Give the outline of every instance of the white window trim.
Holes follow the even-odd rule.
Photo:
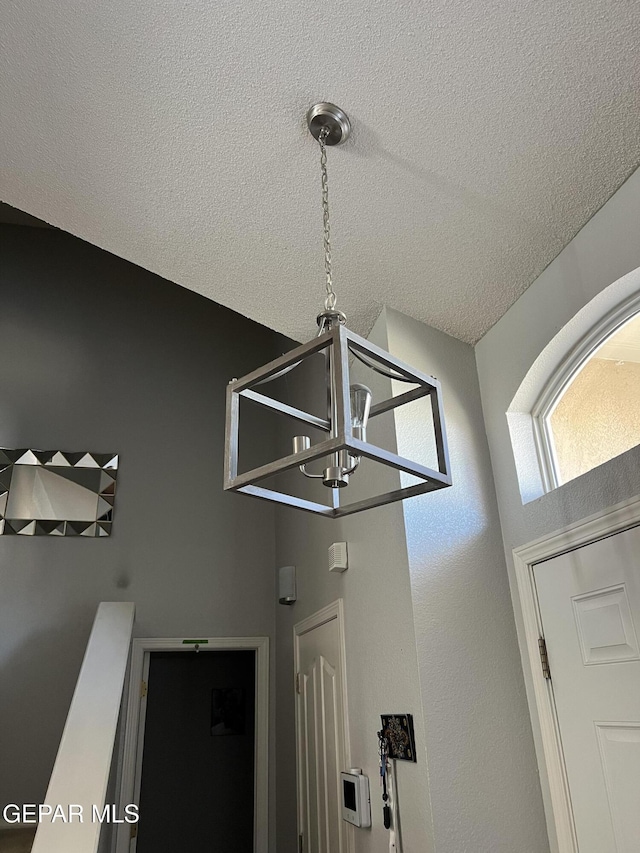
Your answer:
[[[536,450],[545,493],[553,490],[562,485],[557,463],[557,458],[553,436],[550,424],[550,418],[568,387],[599,349],[624,325],[640,313],[640,293],[636,293],[606,315],[583,336],[567,354],[546,385],[531,412]]]

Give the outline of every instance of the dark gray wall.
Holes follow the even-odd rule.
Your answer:
[[[42,802],[92,621],[100,600],[132,600],[137,608],[135,631],[138,636],[274,636],[274,517],[271,505],[222,492],[224,393],[228,380],[260,365],[281,351],[276,334],[207,300],[59,231],[0,225],[1,251],[0,294],[0,446],[115,452],[121,455],[112,538],[104,539],[0,537],[0,802]],[[260,433],[262,444],[271,436]]]

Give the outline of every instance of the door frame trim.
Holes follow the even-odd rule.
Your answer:
[[[268,803],[269,781],[269,637],[233,637],[229,638],[208,638],[200,646],[200,652],[230,650],[250,650],[256,652],[255,741],[254,808],[254,853],[268,853],[269,833],[269,810]],[[121,806],[133,802],[138,746],[141,701],[140,690],[145,659],[148,653],[156,651],[187,652],[194,651],[192,638],[137,638],[132,641],[131,660],[119,794]],[[115,853],[130,853],[130,825],[120,825],[116,834]]]
[[[540,664],[538,640],[543,636],[542,623],[536,591],[533,571],[536,564],[640,524],[640,496],[635,496],[513,550],[516,588],[524,625],[524,637],[520,642],[523,665],[530,676],[533,687],[533,697],[528,697],[531,717],[538,723],[542,740],[542,755],[536,743],[540,773],[545,773],[549,787],[551,815],[545,802],[548,822],[555,828],[558,853],[579,853],[566,770],[562,748],[552,682],[544,678]]]
[[[351,767],[351,750],[350,741],[347,684],[346,651],[343,599],[340,598],[307,617],[294,625],[293,632],[294,654],[293,653],[296,741],[296,789],[297,833],[301,832],[301,805],[299,797],[300,783],[300,758],[298,749],[300,730],[300,726],[296,688],[296,677],[299,670],[299,637],[335,618],[337,622],[339,651],[342,683],[343,707],[344,712],[343,731],[346,767]],[[354,847],[354,839],[353,826],[347,825],[347,849],[344,853],[353,853]]]

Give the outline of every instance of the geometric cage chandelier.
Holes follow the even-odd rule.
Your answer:
[[[224,489],[276,502],[334,519],[452,485],[450,471],[440,383],[433,377],[420,372],[347,328],[345,315],[337,309],[332,277],[327,162],[327,146],[342,144],[350,136],[350,118],[338,107],[327,102],[314,105],[307,113],[308,128],[320,146],[324,260],[326,283],[324,310],[317,316],[318,336],[238,380],[232,380],[227,387],[225,436]],[[384,413],[395,412],[421,398],[428,398],[430,415],[420,422],[420,431],[426,431],[435,456],[433,468],[417,463],[371,441],[370,429]],[[246,402],[278,415],[291,431],[296,426],[285,454],[244,471],[240,469],[240,413]],[[314,392],[322,402],[321,411],[310,411],[314,406],[281,401],[282,389],[287,393],[310,361],[321,358],[321,369],[312,369]],[[374,463],[402,472],[400,487],[380,491],[380,481]],[[376,380],[366,385],[357,380],[365,370]],[[399,383],[408,389],[394,395],[391,389]],[[379,400],[369,387],[380,384]],[[281,393],[263,393],[270,384]],[[303,392],[312,392],[305,376]],[[359,477],[368,464],[369,470],[359,483]]]

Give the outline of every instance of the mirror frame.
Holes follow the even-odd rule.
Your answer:
[[[113,509],[119,460],[118,455],[85,452],[45,451],[30,449],[18,449],[0,448],[0,535],[18,535],[79,536],[100,538],[110,536],[113,520]],[[28,518],[24,519],[7,518],[5,514],[8,504],[12,477],[15,465],[34,466],[53,468],[96,469],[102,471],[106,476],[101,478],[100,489],[96,494],[96,509],[100,500],[111,507],[93,521],[72,519],[54,520]]]

